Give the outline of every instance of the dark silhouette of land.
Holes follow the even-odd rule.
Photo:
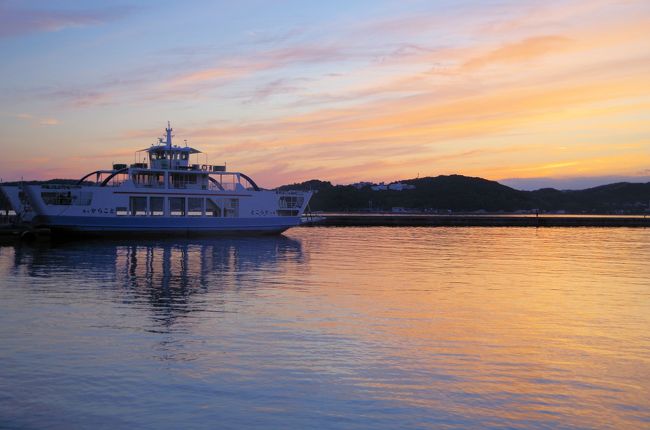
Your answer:
[[[560,212],[582,214],[643,214],[650,211],[650,183],[632,183],[626,182],[610,184],[582,190],[561,190],[546,188],[533,191],[523,191],[514,189],[497,182],[475,177],[468,177],[460,175],[441,176],[398,181],[403,184],[413,185],[416,189],[373,191],[369,185],[358,188],[351,185],[333,185],[328,181],[312,180],[298,184],[282,186],[281,190],[312,190],[316,191],[310,202],[311,211],[340,212],[383,212],[397,211],[434,213],[467,212],[513,213],[518,212]]]

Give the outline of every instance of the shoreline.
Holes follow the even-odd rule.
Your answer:
[[[356,226],[360,227],[383,226],[461,227],[634,227],[639,228],[650,227],[650,218],[646,215],[600,215],[514,214],[450,214],[446,215],[436,214],[387,214],[375,213],[371,214],[361,213],[321,213],[312,215],[305,216],[306,222],[303,226],[326,226],[337,227]]]
[[[592,227],[615,228],[643,228],[650,227],[650,216],[644,215],[601,215],[515,214],[410,214],[372,213],[320,213],[303,215],[303,223],[295,227],[454,227]],[[26,225],[4,223],[0,221],[0,242],[21,240],[50,239],[50,229],[34,229]]]

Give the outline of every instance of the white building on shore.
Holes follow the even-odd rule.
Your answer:
[[[381,184],[372,185],[371,188],[374,191],[383,191],[387,190],[396,191],[411,190],[416,188],[414,185],[397,182],[391,183],[387,185],[383,182],[379,183]]]

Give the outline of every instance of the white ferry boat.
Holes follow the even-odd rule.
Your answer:
[[[162,237],[171,233],[183,234],[246,233],[256,234],[279,233],[299,224],[312,193],[308,192],[263,190],[248,176],[240,172],[228,172],[225,165],[191,164],[192,159],[198,160],[199,151],[191,147],[172,145],[172,127],[168,124],[165,138],[158,139],[158,143],[141,151],[148,161],[130,164],[114,164],[112,169],[90,172],[73,185],[28,185],[0,186],[12,206],[22,221],[35,228],[48,228],[54,233],[82,233],[87,234],[146,233]]]

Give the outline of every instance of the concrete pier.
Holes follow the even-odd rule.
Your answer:
[[[340,213],[334,214],[322,213],[317,215],[321,220],[306,225],[331,226],[400,226],[461,227],[596,227],[650,227],[650,216],[598,215],[501,215],[452,214],[448,215],[432,214],[377,214],[355,213]]]

